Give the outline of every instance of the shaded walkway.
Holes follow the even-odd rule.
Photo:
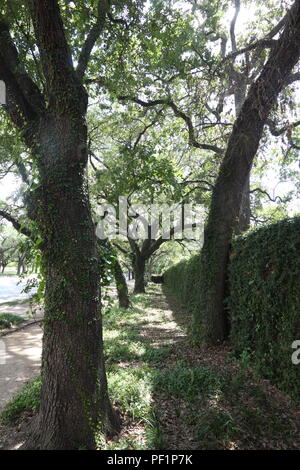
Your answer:
[[[14,393],[20,390],[26,382],[36,377],[39,373],[41,360],[42,340],[42,330],[38,323],[7,335],[0,338],[2,349],[4,343],[4,364],[0,363],[0,411],[4,406],[7,403]]]

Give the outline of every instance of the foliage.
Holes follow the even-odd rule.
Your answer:
[[[25,320],[21,317],[20,316],[8,313],[0,313],[0,330],[3,329],[10,328],[14,325],[18,325],[24,321]]]
[[[293,351],[291,345],[299,337],[300,267],[299,255],[300,243],[300,217],[295,217],[258,229],[239,237],[234,241],[229,274],[230,295],[227,301],[228,314],[231,324],[231,341],[236,352],[243,360],[247,357],[260,373],[269,378],[297,400],[299,400],[299,390],[300,368],[292,364],[291,357]],[[192,314],[199,308],[199,282],[200,269],[199,256],[194,256],[171,267],[164,274],[165,285]]]
[[[292,363],[291,356],[293,352],[292,343],[299,338],[300,316],[299,310],[300,298],[300,261],[299,257],[300,243],[300,217],[290,218],[254,231],[247,235],[239,237],[234,241],[231,257],[230,272],[230,294],[227,305],[231,321],[231,341],[236,353],[241,356],[247,355],[250,361],[260,373],[270,379],[289,394],[299,401],[300,368]]]
[[[199,255],[195,255],[190,258],[182,261],[168,269],[164,274],[164,283],[170,292],[174,294],[179,302],[187,308],[189,312],[193,313],[197,310],[199,305],[198,300],[199,296],[198,296],[200,280],[199,281],[200,263]]]
[[[177,363],[175,367],[158,372],[155,378],[155,389],[163,392],[169,395],[173,395],[184,398],[189,401],[194,401],[202,397],[202,398],[210,396],[221,384],[220,377],[215,374],[211,369],[200,366],[193,366],[191,367],[183,361],[182,363]]]

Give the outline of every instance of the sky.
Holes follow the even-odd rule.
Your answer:
[[[5,201],[5,199],[9,197],[18,187],[20,184],[20,179],[15,176],[11,174],[9,174],[0,180],[0,201]]]

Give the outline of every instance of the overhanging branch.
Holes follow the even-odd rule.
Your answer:
[[[164,105],[170,107],[173,111],[174,115],[184,120],[187,126],[189,137],[189,145],[196,148],[213,151],[219,155],[223,155],[223,149],[220,148],[214,145],[200,143],[196,140],[194,126],[193,126],[191,118],[177,107],[177,105],[172,101],[168,99],[161,99],[146,101],[140,99],[129,95],[125,95],[117,97],[121,101],[130,101],[135,103],[143,107],[153,107],[159,105]]]
[[[268,197],[268,199],[272,202],[277,202],[278,199],[282,204],[284,202],[280,196],[276,196],[275,198],[272,198],[267,191],[263,190],[260,188],[256,188],[252,190],[251,189],[250,194],[257,192],[258,192]]]
[[[97,21],[92,27],[87,37],[83,46],[79,57],[78,64],[76,72],[79,79],[82,80],[86,71],[92,51],[95,45],[95,44],[104,28],[106,17],[108,15],[110,6],[108,0],[99,0],[97,10]]]
[[[12,224],[15,229],[20,233],[32,239],[33,238],[32,233],[28,228],[23,226],[17,219],[7,212],[3,210],[0,210],[0,217],[4,218],[5,219]]]

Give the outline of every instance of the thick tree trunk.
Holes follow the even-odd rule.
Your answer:
[[[224,299],[226,288],[227,267],[231,240],[240,214],[242,197],[259,144],[266,120],[288,76],[299,59],[300,51],[300,1],[296,0],[287,19],[285,29],[271,53],[269,58],[259,77],[250,89],[234,127],[212,196],[212,201],[201,254],[201,283],[199,309],[194,316],[194,334],[197,339],[209,345],[217,344],[226,338],[228,331],[228,325],[224,311]]]
[[[134,287],[134,294],[146,293],[145,292],[145,266],[146,260],[141,256],[136,255],[133,267],[134,271],[134,282],[135,280]]]
[[[104,432],[113,433],[119,426],[109,401],[103,356],[102,325],[100,306],[99,270],[96,236],[83,176],[83,170],[86,158],[82,151],[82,143],[86,136],[86,128],[81,120],[72,124],[69,119],[60,119],[56,118],[40,125],[39,143],[41,186],[35,198],[35,217],[38,222],[43,238],[43,253],[46,282],[44,329],[43,344],[41,405],[36,430],[25,448],[52,449],[62,449],[95,448],[95,432]]]
[[[37,167],[39,178],[39,188],[29,194],[28,214],[37,224],[42,239],[43,267],[46,279],[42,371],[41,405],[35,428],[24,448],[37,449],[62,449],[95,448],[95,432],[113,433],[118,427],[118,422],[108,398],[106,377],[103,359],[102,332],[99,283],[100,265],[98,257],[96,236],[91,214],[87,189],[84,182],[84,174],[87,162],[87,132],[85,122],[88,100],[83,84],[84,73],[88,64],[91,51],[102,30],[109,2],[99,2],[98,18],[87,37],[80,54],[76,71],[74,67],[71,52],[66,37],[58,0],[27,0],[35,37],[35,43],[39,50],[38,59],[40,63],[45,85],[44,96],[28,74],[15,46],[7,25],[0,21],[0,78],[5,81],[7,90],[6,108],[11,119],[20,131]]]
[[[130,302],[127,284],[126,281],[122,268],[118,260],[119,259],[116,259],[115,264],[115,277],[117,292],[118,293],[119,307],[122,308],[128,309],[130,306]]]
[[[244,187],[242,196],[241,207],[238,219],[236,226],[236,233],[239,234],[244,232],[248,230],[250,226],[250,216],[251,212],[250,207],[250,173]],[[248,79],[247,75],[240,75],[240,76],[235,85],[234,95],[235,99],[235,114],[237,118],[242,108],[242,106],[246,98],[247,90],[247,83]]]

